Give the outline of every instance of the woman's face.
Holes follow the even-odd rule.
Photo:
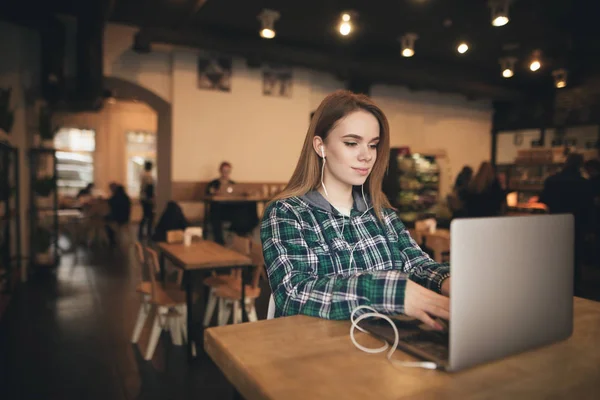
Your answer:
[[[323,146],[326,158],[326,181],[334,180],[343,184],[357,186],[363,185],[371,172],[377,157],[377,147],[379,142],[380,128],[377,118],[367,111],[359,110],[351,113],[337,122],[329,133]],[[319,142],[315,141],[316,151],[320,154]]]

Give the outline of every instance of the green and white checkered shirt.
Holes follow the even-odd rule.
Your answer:
[[[393,210],[385,209],[382,223],[378,220],[372,207],[367,208],[361,196],[355,192],[354,206],[349,217],[341,214],[334,208],[315,190],[301,197],[294,197],[273,202],[266,208],[261,226],[261,236],[266,267],[276,306],[276,316],[302,314],[329,319],[349,319],[353,309],[361,305],[368,305],[385,314],[403,313],[404,307],[404,295],[407,278],[440,294],[442,281],[449,276],[449,266],[437,263],[419,248]]]

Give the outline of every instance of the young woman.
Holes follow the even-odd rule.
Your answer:
[[[349,319],[353,309],[365,304],[384,314],[404,314],[417,318],[434,328],[442,329],[435,317],[449,319],[449,267],[438,264],[419,248],[398,218],[381,189],[382,180],[388,163],[390,141],[388,121],[382,111],[366,96],[338,90],[324,99],[312,119],[297,166],[285,190],[266,207],[261,227],[261,237],[267,270],[276,306],[276,316],[303,314],[330,319]]]

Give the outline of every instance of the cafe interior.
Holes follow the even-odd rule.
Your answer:
[[[396,1],[120,0],[65,1],[9,0],[0,4],[0,219],[0,399],[120,399],[245,398],[249,399],[330,398],[594,398],[600,379],[600,49],[599,2],[579,0],[400,0]],[[275,317],[259,229],[265,208],[285,188],[295,168],[312,116],[323,99],[339,89],[368,95],[386,114],[390,128],[390,155],[382,189],[415,242],[436,262],[452,264],[451,223],[464,218],[549,216],[552,212],[545,190],[548,180],[575,163],[577,183],[586,187],[585,200],[568,185],[557,196],[575,208],[563,212],[586,213],[572,240],[578,254],[572,335],[563,341],[455,373],[392,366],[383,354],[367,354],[354,346],[349,334],[350,322],[299,316]],[[499,196],[470,196],[486,173],[493,174],[488,189]],[[382,341],[359,332],[358,341],[374,349]],[[395,358],[412,361],[413,356],[397,349]]]

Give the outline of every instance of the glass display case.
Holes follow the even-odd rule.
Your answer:
[[[384,190],[393,206],[397,208],[399,217],[405,224],[412,225],[416,220],[435,215],[435,207],[439,200],[440,169],[435,157],[421,154],[413,154],[397,149],[392,149],[390,157],[390,166],[387,179],[384,183]]]

